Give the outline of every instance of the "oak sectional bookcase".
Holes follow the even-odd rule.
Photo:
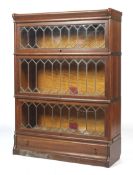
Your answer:
[[[120,83],[121,69],[121,12],[111,9],[104,10],[55,13],[25,14],[13,14],[15,29],[15,91],[16,109],[15,126],[14,147],[13,154],[26,155],[68,161],[109,167],[119,159],[121,151],[121,101]]]

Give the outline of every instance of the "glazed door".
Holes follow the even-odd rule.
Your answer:
[[[108,92],[110,76],[108,67],[109,63],[109,59],[104,56],[94,56],[90,57],[84,56],[68,56],[51,56],[31,57],[19,56],[16,60],[17,73],[16,90],[16,94],[34,95],[49,96],[54,96],[60,98],[72,97],[77,98],[101,98],[105,99],[109,96]]]
[[[85,21],[81,22],[82,21],[64,22],[57,22],[56,24],[51,22],[47,22],[36,24],[28,23],[30,24],[18,24],[17,27],[17,39],[16,43],[17,43],[16,47],[19,52],[21,52],[24,50],[30,52],[39,52],[50,52],[66,52],[64,53],[71,52],[79,52],[80,49],[82,53],[88,51],[86,50],[93,51],[95,50],[100,51],[106,51],[108,48],[108,23],[105,19],[101,21],[92,21],[94,22],[89,21]]]
[[[17,124],[17,130],[26,130],[30,132],[34,131],[51,132],[49,133],[60,134],[58,133],[64,134],[71,135],[87,136],[104,137],[108,134],[106,129],[108,113],[107,114],[108,105],[98,104],[88,104],[72,103],[70,102],[66,103],[50,102],[34,100],[17,100],[17,108],[15,109],[19,109],[17,115],[17,121],[19,121]]]

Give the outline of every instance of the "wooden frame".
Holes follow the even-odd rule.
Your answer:
[[[73,12],[53,13],[31,14],[13,14],[14,24],[14,37],[15,43],[14,47],[15,83],[15,97],[16,101],[15,105],[16,111],[14,145],[13,154],[28,155],[52,159],[62,160],[81,163],[104,166],[109,167],[119,159],[121,151],[121,87],[120,89],[121,70],[121,12],[111,9],[105,10]],[[82,59],[93,60],[100,59],[104,60],[105,65],[105,95],[84,95],[70,94],[69,95],[44,93],[39,92],[20,92],[20,86],[21,80],[20,76],[22,67],[20,65],[20,59],[31,60],[35,61],[38,60],[57,59],[55,60],[66,59]],[[22,127],[22,103],[48,104],[78,106],[78,105],[85,106],[94,106],[97,108],[101,106],[105,108],[104,129],[104,136],[88,135],[83,134],[79,135],[74,133],[52,131],[40,129]],[[105,23],[105,29],[104,33],[105,41],[105,48],[80,48],[71,48],[67,49],[63,48],[20,48],[20,28],[24,26],[25,27],[55,25],[60,25],[89,24],[98,24]],[[42,77],[41,81],[45,81],[46,79]],[[27,73],[28,81],[30,77]],[[77,128],[74,122],[73,126]],[[97,67],[96,72],[95,76],[97,76]],[[34,78],[32,74],[32,82]]]

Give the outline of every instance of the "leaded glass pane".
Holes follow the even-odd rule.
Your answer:
[[[105,94],[105,60],[103,59],[78,59],[80,58],[72,59],[60,59],[55,59],[20,59],[20,92],[30,93],[38,93],[54,95],[67,95],[80,96],[78,95],[87,96],[100,96],[98,95],[104,96]]]
[[[51,26],[53,25],[45,26],[39,26],[25,27],[21,27],[20,30],[20,38],[21,36],[20,44],[20,48],[105,48],[105,25],[106,24],[103,23],[99,24],[83,24],[79,25],[75,24],[71,25],[67,25]]]
[[[91,106],[77,105],[61,104],[41,103],[23,102],[21,109],[21,126],[22,128],[43,130],[51,132],[55,131],[61,133],[71,133],[83,135],[98,136],[104,136],[105,128],[105,108],[100,106],[99,107]]]

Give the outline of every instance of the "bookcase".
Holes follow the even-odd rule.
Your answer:
[[[26,155],[51,159],[61,160],[109,167],[119,159],[121,151],[121,73],[121,17],[122,13],[116,10],[110,8],[105,10],[80,11],[72,12],[25,14],[13,14],[14,24],[14,39],[15,43],[14,47],[15,87],[15,129],[13,154]]]

